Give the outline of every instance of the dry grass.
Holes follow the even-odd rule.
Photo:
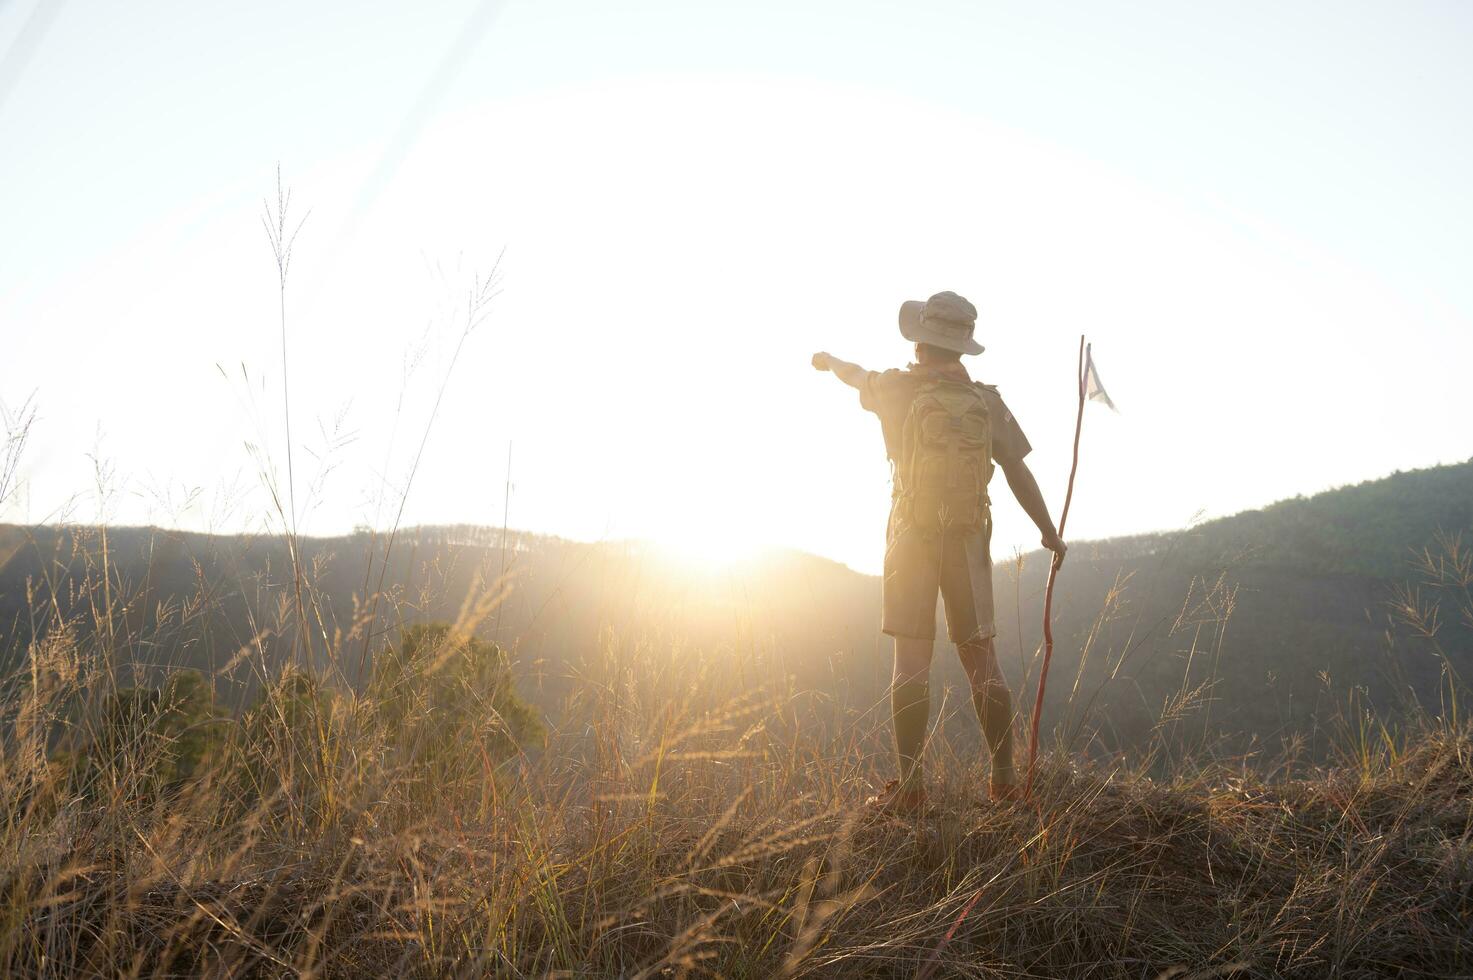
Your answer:
[[[0,822],[0,971],[9,976],[520,976],[575,975],[1160,977],[1165,976],[1473,976],[1473,732],[1434,723],[1343,768],[1267,783],[1244,764],[1156,782],[1125,766],[1080,769],[1057,757],[1043,767],[1036,806],[976,806],[981,769],[933,745],[937,811],[918,822],[873,821],[857,805],[885,761],[883,726],[819,727],[815,717],[833,706],[803,691],[738,691],[732,678],[764,667],[760,650],[705,654],[607,642],[574,669],[580,681],[543,750],[498,761],[474,750],[429,758],[404,743],[408,728],[384,726],[372,701],[345,690],[304,710],[299,689],[280,682],[195,778],[165,787],[149,772],[162,734],[139,732],[84,789],[54,762],[57,730],[102,732],[84,691],[109,683],[97,670],[109,633],[75,628],[50,630],[28,651],[23,678],[10,689]],[[471,727],[494,729],[501,720],[487,715]]]

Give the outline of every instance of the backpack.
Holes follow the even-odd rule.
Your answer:
[[[967,532],[981,529],[989,518],[988,482],[993,474],[991,417],[980,385],[955,381],[937,380],[919,385],[901,431],[901,452],[895,475],[901,515],[909,524],[926,533]]]

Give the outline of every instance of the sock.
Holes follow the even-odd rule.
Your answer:
[[[926,680],[895,682],[891,692],[893,728],[900,772],[901,790],[906,791],[923,789],[923,778],[921,762],[929,717],[929,686]]]
[[[1015,782],[1013,758],[1013,724],[1011,696],[1006,684],[999,679],[985,684],[981,691],[974,691],[972,696],[974,707],[982,730],[991,751],[991,781],[995,784],[1009,784]]]

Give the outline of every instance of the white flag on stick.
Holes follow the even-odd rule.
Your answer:
[[[1092,344],[1086,348],[1085,384],[1085,394],[1088,399],[1096,400],[1102,402],[1113,411],[1119,411],[1105,390],[1099,376],[1098,371],[1092,357]]]

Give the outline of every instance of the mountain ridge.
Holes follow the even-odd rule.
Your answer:
[[[1047,710],[1070,730],[1111,750],[1151,739],[1172,699],[1206,690],[1202,739],[1239,733],[1258,744],[1316,730],[1334,701],[1320,675],[1347,689],[1363,689],[1378,708],[1437,697],[1443,664],[1398,630],[1389,607],[1401,582],[1422,580],[1407,558],[1473,528],[1473,461],[1401,473],[1218,518],[1185,530],[1073,542],[1055,598],[1056,659]],[[424,619],[454,619],[466,598],[510,568],[512,589],[480,631],[517,652],[547,704],[571,683],[562,671],[610,635],[716,648],[746,643],[771,645],[798,683],[820,689],[840,686],[861,703],[877,700],[888,682],[888,641],[878,633],[879,579],[822,556],[786,548],[716,569],[698,569],[644,541],[582,542],[529,532],[464,524],[402,528],[387,571],[382,564],[383,534],[301,538],[298,545],[330,620],[349,635],[362,614],[364,585],[384,574],[388,629]],[[282,613],[263,598],[289,577],[290,559],[282,537],[207,534],[145,527],[107,529],[113,588],[130,596],[128,635],[142,637],[167,626],[173,639],[133,650],[153,670],[165,651],[175,664],[214,673]],[[0,527],[0,664],[24,657],[34,599],[78,609],[100,554],[100,530],[89,525]],[[1038,551],[995,565],[999,659],[1016,691],[1032,690],[1047,562]],[[1473,625],[1452,621],[1442,627],[1455,665],[1473,670]],[[961,683],[954,659],[938,651],[938,677],[943,684]],[[188,615],[207,595],[214,620]],[[389,641],[386,633],[364,644],[365,651]]]

